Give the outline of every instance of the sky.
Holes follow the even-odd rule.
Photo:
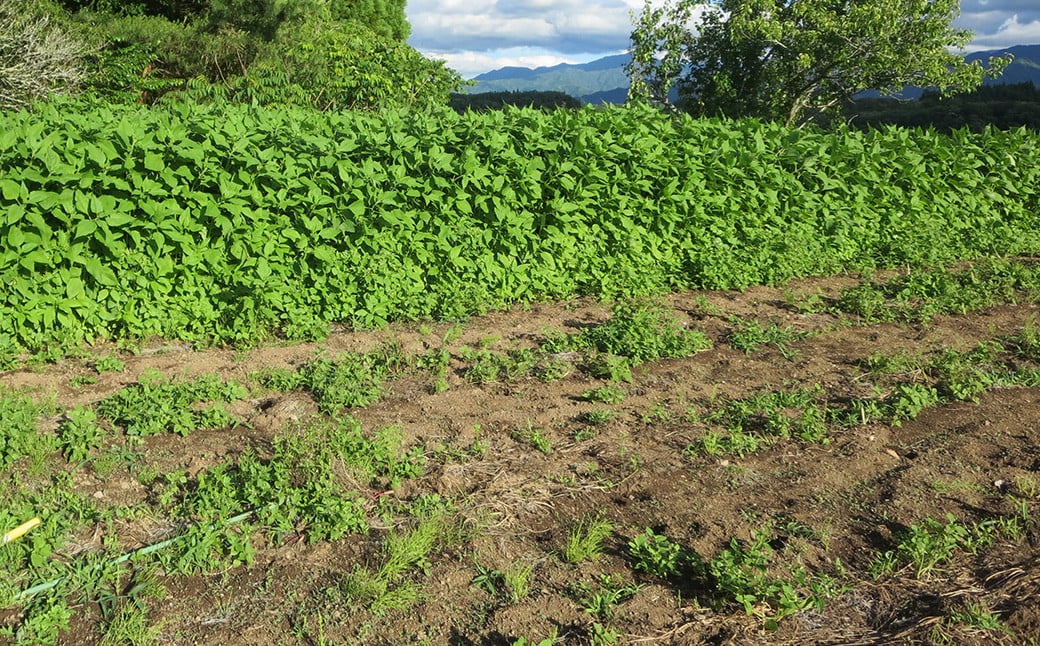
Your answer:
[[[506,66],[536,67],[567,63],[581,63],[628,50],[631,27],[630,11],[643,9],[643,0],[407,0],[406,12],[413,31],[408,43],[430,58],[443,60],[466,78]],[[954,24],[976,32],[968,52],[1024,44],[1040,44],[1040,0],[961,0],[961,17]]]

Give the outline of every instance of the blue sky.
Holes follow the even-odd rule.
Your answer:
[[[546,66],[564,62],[584,62],[625,51],[629,45],[630,11],[642,9],[643,0],[408,0],[406,11],[412,27],[410,44],[429,57],[444,60],[466,78],[508,65],[527,67]],[[1040,0],[961,0],[961,16],[955,25],[975,31],[975,38],[968,51],[992,49],[1019,44],[1040,44]]]

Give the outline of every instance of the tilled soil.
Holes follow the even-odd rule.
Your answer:
[[[1036,304],[1011,305],[914,324],[868,324],[830,313],[806,313],[795,305],[808,297],[827,299],[856,279],[833,277],[792,282],[783,288],[673,294],[665,299],[684,323],[711,336],[715,346],[685,359],[658,360],[637,366],[618,404],[591,403],[582,395],[607,383],[576,369],[551,383],[530,377],[502,383],[470,384],[458,349],[469,345],[501,350],[535,346],[550,331],[572,332],[608,319],[610,306],[592,301],[538,304],[451,324],[398,325],[376,332],[336,331],[322,344],[268,345],[247,350],[202,349],[171,342],[146,344],[135,353],[120,353],[127,370],[95,375],[85,359],[0,373],[0,384],[53,395],[62,408],[95,403],[152,370],[174,377],[213,373],[251,385],[251,397],[232,407],[243,423],[231,429],[145,438],[139,461],[164,473],[180,469],[191,475],[257,447],[319,414],[309,392],[269,392],[252,383],[249,375],[268,367],[296,368],[321,352],[366,351],[392,337],[407,354],[443,346],[453,351],[446,391],[437,392],[422,375],[388,381],[386,394],[373,406],[345,411],[368,429],[399,426],[408,446],[422,445],[428,454],[425,474],[383,494],[406,500],[435,492],[455,502],[462,538],[438,547],[415,577],[419,598],[405,611],[372,612],[330,593],[349,571],[378,561],[383,529],[314,544],[293,536],[259,553],[254,563],[202,576],[160,576],[167,597],[148,603],[149,622],[160,627],[158,644],[485,644],[534,643],[556,634],[557,643],[611,643],[596,625],[616,635],[615,643],[740,644],[1037,643],[1040,639],[1040,532],[1035,521],[973,554],[964,549],[920,577],[910,566],[876,577],[869,570],[881,553],[895,550],[909,528],[928,518],[946,522],[948,513],[965,525],[1040,511],[1040,388],[991,389],[974,402],[944,402],[901,424],[831,425],[827,444],[788,438],[746,455],[713,456],[690,450],[706,433],[699,416],[722,402],[761,392],[819,386],[825,400],[836,405],[877,393],[864,362],[875,353],[933,356],[1019,333],[1039,313]],[[768,576],[790,580],[792,567],[833,577],[839,583],[828,599],[772,624],[773,606],[745,607],[713,589],[713,582],[692,566],[677,576],[662,577],[638,570],[628,544],[649,528],[707,562],[731,544],[748,545],[763,526],[775,530]],[[146,505],[150,490],[125,468],[101,478],[87,464],[75,473],[76,487],[104,504]],[[730,346],[736,316],[811,334],[784,345],[745,352]],[[597,516],[614,525],[601,557],[571,564],[561,556],[576,524]],[[481,570],[506,572],[520,564],[531,566],[530,590],[520,599],[492,593],[474,582]],[[104,624],[95,605],[80,606],[64,643],[95,643]],[[635,590],[600,616],[586,611],[588,592],[603,588],[605,575]],[[152,541],[162,520],[130,521],[117,530],[128,549]],[[974,624],[962,614],[967,607],[985,608],[1000,620],[996,628]],[[536,428],[551,448],[544,453],[521,436]],[[609,409],[611,418],[591,425],[587,413]],[[95,354],[117,353],[114,348],[89,348]]]

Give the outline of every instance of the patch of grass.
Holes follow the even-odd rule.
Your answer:
[[[102,374],[106,372],[124,372],[126,363],[114,355],[98,356],[93,361],[93,368],[98,374]]]
[[[399,431],[390,426],[366,438],[357,422],[348,418],[335,425],[316,425],[275,437],[272,456],[266,460],[250,447],[234,462],[224,463],[201,472],[193,483],[181,475],[169,481],[159,497],[172,506],[174,516],[195,521],[173,547],[157,557],[168,570],[186,573],[205,572],[235,564],[251,562],[257,543],[265,539],[276,544],[285,536],[302,533],[312,542],[336,539],[348,533],[364,533],[370,530],[359,486],[381,489],[394,486],[402,479],[422,475],[422,447],[403,451]],[[227,519],[252,511],[249,520],[227,528]]]
[[[288,392],[301,388],[304,384],[304,379],[299,371],[292,370],[285,368],[267,368],[251,375],[252,379],[262,386],[280,392]]]
[[[864,361],[863,366],[872,377],[877,377],[898,375],[905,378],[916,377],[923,377],[925,373],[926,362],[920,356],[904,351],[889,353],[878,351],[873,353]]]
[[[1040,327],[1036,322],[1036,317],[1032,317],[1027,321],[1022,330],[1018,335],[1012,336],[1009,340],[1015,349],[1016,354],[1021,357],[1031,361],[1040,362]]]
[[[616,414],[615,412],[609,409],[599,409],[586,412],[583,416],[584,420],[590,424],[595,425],[603,424],[610,421],[615,418]]]
[[[0,470],[5,469],[22,458],[28,458],[30,471],[42,469],[46,461],[59,447],[58,439],[52,434],[40,433],[37,429],[37,423],[41,417],[54,412],[54,405],[47,403],[39,403],[29,395],[0,388]]]
[[[433,380],[432,389],[434,393],[445,392],[448,388],[448,378],[451,354],[446,348],[429,349],[425,354],[417,355],[413,360],[416,367],[420,370],[431,373]]]
[[[350,574],[343,577],[338,586],[339,591],[346,599],[364,604],[376,614],[383,614],[389,611],[407,609],[422,598],[421,584],[411,579],[412,573],[426,569],[429,564],[429,554],[442,541],[445,534],[446,520],[438,515],[419,520],[416,526],[403,532],[391,530],[383,541],[381,565],[375,570],[357,565]]]
[[[570,531],[564,552],[566,562],[576,564],[586,560],[595,560],[602,554],[604,541],[614,532],[614,525],[602,517],[595,517],[579,523]]]
[[[161,625],[150,625],[147,611],[145,605],[139,599],[139,593],[131,587],[110,616],[99,644],[101,646],[146,646],[159,643],[159,639],[162,629]]]
[[[939,314],[960,314],[975,311],[1001,303],[1014,303],[1021,299],[1035,298],[1040,289],[1040,264],[993,258],[978,262],[964,270],[954,271],[943,269],[931,271],[918,271],[884,281],[871,281],[842,291],[835,304],[837,311],[858,315],[868,322],[898,321],[926,322]]]
[[[583,442],[591,439],[597,435],[598,431],[594,426],[585,426],[575,430],[573,435],[575,442]]]
[[[765,324],[757,320],[734,317],[730,322],[734,327],[729,338],[730,344],[735,348],[748,354],[756,351],[763,345],[771,345],[777,349],[785,359],[790,361],[797,358],[798,352],[789,347],[791,343],[802,339],[809,335],[797,331],[790,327],[782,327],[774,322]]]
[[[1016,540],[1021,539],[1030,522],[1028,502],[1023,500],[1015,516],[989,519],[969,525],[960,521],[950,513],[946,515],[945,521],[930,518],[926,518],[910,526],[899,538],[895,550],[882,552],[868,565],[868,571],[876,578],[893,574],[903,567],[910,567],[918,579],[928,578],[942,565],[950,561],[959,550],[974,554],[991,545],[1000,538]]]
[[[627,357],[604,353],[596,353],[589,357],[582,366],[591,376],[614,382],[632,382],[633,378],[631,360]]]
[[[788,391],[768,391],[748,397],[726,401],[721,405],[713,404],[708,411],[696,416],[708,427],[702,439],[688,446],[684,452],[692,456],[701,452],[715,456],[731,454],[741,456],[751,453],[780,439],[794,438],[807,442],[824,444],[829,443],[827,421],[832,415],[824,402],[819,401],[822,391],[822,387],[814,386]]]
[[[574,363],[563,359],[548,356],[542,358],[533,370],[533,374],[542,381],[548,383],[558,381],[567,377],[574,371]]]
[[[472,362],[464,376],[469,383],[482,384],[497,382],[512,381],[533,374],[541,359],[535,351],[529,348],[522,348],[499,352],[483,349],[475,350],[467,348],[462,351],[462,359]]]
[[[826,600],[839,594],[846,588],[835,578],[823,573],[811,574],[801,565],[788,567],[788,578],[769,574],[769,569],[777,553],[771,544],[778,538],[771,524],[754,531],[751,541],[744,543],[734,539],[707,564],[707,568],[719,594],[742,605],[747,614],[761,617],[766,621],[766,628],[775,628],[778,621],[793,614],[812,608],[822,610]],[[838,561],[839,575],[844,571]]]
[[[964,625],[977,630],[1008,634],[1012,632],[1000,623],[1000,614],[989,607],[984,602],[968,600],[959,608],[951,612],[948,619],[949,623]]]

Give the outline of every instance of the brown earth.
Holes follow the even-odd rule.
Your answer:
[[[713,403],[762,391],[820,385],[831,403],[872,395],[873,385],[862,364],[873,353],[911,352],[925,357],[1017,333],[1039,313],[1036,304],[1010,305],[918,324],[858,324],[831,314],[803,312],[793,304],[811,297],[827,298],[856,279],[836,276],[741,292],[701,292],[673,294],[665,300],[686,322],[713,338],[714,348],[683,359],[640,364],[620,404],[591,404],[581,395],[606,383],[578,371],[549,384],[534,378],[483,385],[467,383],[458,348],[483,344],[495,350],[534,346],[550,330],[571,332],[609,318],[609,306],[589,300],[543,304],[473,318],[461,324],[396,325],[378,332],[337,331],[320,344],[272,345],[246,350],[196,350],[179,343],[152,344],[121,356],[127,370],[95,375],[87,359],[0,373],[0,385],[52,393],[63,408],[97,402],[154,368],[169,377],[213,373],[251,385],[250,374],[267,367],[298,367],[321,351],[368,350],[393,337],[409,354],[447,345],[454,357],[447,390],[435,393],[425,377],[404,377],[391,382],[381,401],[350,412],[366,430],[397,425],[409,444],[426,447],[426,474],[392,492],[370,492],[405,499],[433,491],[455,500],[467,538],[439,548],[415,580],[421,583],[421,599],[408,610],[378,615],[326,592],[357,566],[376,563],[383,530],[311,544],[293,537],[258,554],[255,564],[197,577],[161,576],[167,597],[149,604],[149,622],[161,627],[158,644],[506,644],[558,635],[558,643],[591,643],[594,617],[582,608],[578,583],[596,588],[604,574],[643,586],[603,621],[626,644],[737,644],[1040,643],[1040,531],[1034,521],[1018,539],[1004,537],[974,556],[964,551],[926,577],[905,569],[876,579],[866,569],[881,551],[892,550],[908,527],[926,518],[945,519],[948,513],[967,524],[1014,515],[1021,500],[1035,517],[1040,509],[1040,388],[993,389],[974,403],[946,403],[900,425],[833,426],[828,445],[788,439],[741,458],[683,454],[706,430],[688,411],[707,412]],[[784,618],[775,629],[731,600],[714,599],[698,577],[666,579],[635,570],[627,544],[649,527],[707,560],[770,522],[783,528],[770,573],[801,563],[811,572],[836,575],[846,588],[822,605]],[[307,392],[273,393],[252,385],[253,395],[233,409],[246,423],[232,429],[146,439],[141,462],[165,472],[183,468],[191,474],[260,445],[318,412]],[[791,343],[786,357],[771,345],[747,354],[728,345],[734,315],[814,333]],[[124,468],[102,479],[86,466],[75,474],[78,488],[106,504],[144,504],[149,490]],[[600,514],[615,525],[601,558],[570,565],[561,557],[569,532],[580,521]],[[515,603],[473,585],[476,565],[503,572],[524,563],[532,566],[530,593]],[[80,605],[65,644],[98,641],[99,609]],[[987,630],[953,618],[971,600],[998,614],[1002,630]],[[126,548],[152,543],[163,527],[130,521],[119,532]],[[616,414],[579,440],[588,412],[604,408]],[[516,434],[538,428],[552,445],[544,454]],[[465,452],[476,440],[486,442],[486,452]],[[94,384],[74,386],[76,376],[98,378]],[[90,348],[93,354],[114,353],[115,348]]]

